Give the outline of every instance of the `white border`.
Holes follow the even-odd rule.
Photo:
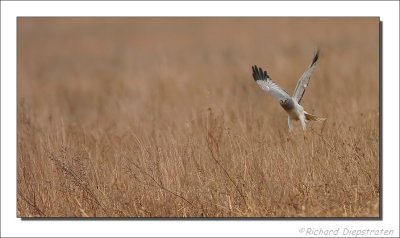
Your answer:
[[[394,229],[394,236],[399,236],[399,133],[399,106],[398,102],[399,88],[399,27],[398,2],[1,2],[1,9],[1,198],[1,236],[53,237],[58,236],[94,236],[98,237],[113,236],[272,236],[302,236],[298,229],[305,227],[332,229],[347,227],[354,229]],[[383,205],[383,221],[192,221],[51,221],[22,221],[16,218],[16,79],[16,16],[379,16],[384,23],[383,38],[383,107],[384,111],[383,130],[383,154],[384,158],[383,173],[384,200]]]

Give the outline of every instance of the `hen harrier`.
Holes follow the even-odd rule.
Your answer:
[[[258,68],[256,65],[252,67],[253,73],[253,78],[261,88],[263,90],[269,93],[274,97],[279,100],[279,103],[288,114],[288,122],[289,132],[293,131],[292,130],[292,120],[300,120],[303,130],[307,129],[306,128],[306,121],[323,121],[327,118],[320,118],[314,115],[307,113],[300,104],[302,98],[309,83],[312,74],[316,66],[317,61],[319,56],[319,50],[317,50],[315,54],[311,64],[303,74],[298,81],[292,97],[284,90],[278,86],[275,82],[272,81],[266,71],[263,71],[262,68]]]

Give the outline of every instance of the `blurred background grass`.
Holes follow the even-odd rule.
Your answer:
[[[18,97],[18,216],[126,216],[170,217],[203,216],[208,217],[335,216],[378,217],[379,210],[379,18],[220,18],[18,18]],[[274,99],[260,90],[251,77],[251,66],[255,64],[267,70],[272,79],[289,92],[293,91],[297,80],[309,64],[317,47],[321,49],[321,56],[302,104],[308,112],[328,118],[326,124],[308,124],[308,136],[305,142],[297,122],[293,140],[287,141],[287,116]]]

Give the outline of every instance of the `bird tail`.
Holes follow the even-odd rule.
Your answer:
[[[325,118],[321,118],[314,115],[310,114],[306,112],[305,113],[305,117],[307,121],[324,121],[327,119]]]

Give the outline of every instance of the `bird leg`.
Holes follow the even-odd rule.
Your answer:
[[[292,120],[290,116],[288,116],[288,123],[289,133],[286,139],[288,143],[291,139],[291,136],[293,128],[292,124]]]
[[[288,116],[288,123],[289,133],[291,133],[293,129],[292,122],[292,120],[290,116]]]
[[[306,123],[304,114],[300,116],[300,119],[299,117],[302,126],[303,132],[304,140],[306,140]]]

